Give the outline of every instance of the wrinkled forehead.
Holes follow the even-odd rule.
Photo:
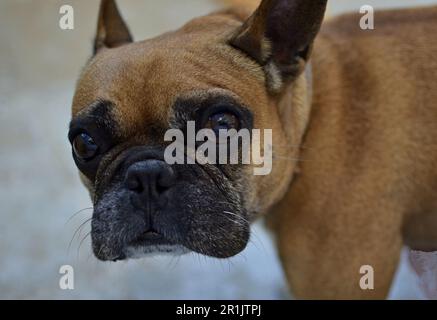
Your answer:
[[[189,24],[185,28],[192,28],[187,32],[180,32],[169,33],[155,39],[130,44],[114,49],[105,49],[97,54],[86,66],[79,81],[73,104],[73,116],[84,112],[98,101],[110,101],[113,106],[113,116],[122,128],[135,128],[136,124],[143,126],[149,123],[167,122],[171,111],[171,107],[181,96],[217,94],[218,91],[238,97],[246,105],[261,99],[253,93],[263,90],[263,71],[249,59],[242,57],[241,53],[227,44],[227,32],[225,28],[216,28],[214,32],[202,32]]]

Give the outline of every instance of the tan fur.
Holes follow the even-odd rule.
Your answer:
[[[178,97],[200,91],[207,94],[219,89],[235,96],[255,114],[255,128],[273,128],[274,161],[272,175],[252,177],[248,188],[250,209],[268,216],[277,240],[279,251],[292,292],[299,298],[383,298],[387,295],[403,242],[417,249],[437,250],[437,64],[434,54],[436,50],[437,8],[415,9],[400,11],[377,12],[376,31],[363,31],[358,28],[359,15],[346,15],[326,23],[315,44],[311,62],[303,73],[281,94],[272,94],[267,87],[273,83],[258,64],[230,47],[227,43],[252,8],[240,8],[196,19],[179,30],[154,39],[110,49],[103,48],[90,62],[81,77],[73,104],[73,116],[83,111],[97,99],[107,99],[118,105],[114,112],[126,141],[132,141],[145,134],[147,128],[154,124],[167,125],[170,107]],[[364,291],[359,288],[360,265],[372,265],[375,270],[375,290]]]
[[[274,229],[277,235],[280,254],[293,292],[299,297],[312,298],[383,298],[387,295],[403,243],[420,250],[437,250],[437,108],[435,102],[437,98],[437,63],[433,55],[437,47],[434,34],[437,29],[437,7],[399,11],[378,12],[376,31],[363,31],[358,28],[359,15],[346,15],[333,20],[324,26],[315,47],[312,62],[314,76],[311,118],[300,158],[300,172],[283,201],[276,207]],[[358,285],[360,265],[372,265],[375,270],[375,291],[362,291]]]
[[[246,9],[251,12],[255,11],[260,2],[259,0],[220,0],[219,2],[229,6],[231,6],[234,8],[238,8],[238,7]]]

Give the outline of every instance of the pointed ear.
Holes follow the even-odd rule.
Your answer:
[[[312,44],[321,26],[328,0],[263,0],[255,12],[232,37],[231,45],[245,52],[263,66],[268,76],[275,84],[270,86],[278,87],[278,81],[282,82],[295,78],[304,70],[305,64],[308,60],[311,52]]]
[[[102,0],[100,6],[99,16],[98,20],[97,33],[94,44],[94,55],[102,48],[113,48],[118,47],[133,41],[131,34],[118,9],[115,0]]]

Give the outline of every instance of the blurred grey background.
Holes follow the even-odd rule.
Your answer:
[[[189,255],[179,258],[162,258],[116,263],[99,263],[91,254],[89,238],[85,238],[90,229],[89,222],[74,235],[75,230],[91,215],[90,205],[88,195],[79,182],[77,171],[70,156],[70,147],[66,138],[70,112],[70,105],[76,80],[83,65],[90,55],[96,23],[98,0],[0,0],[0,258],[0,298],[55,299],[126,299],[133,298],[156,299],[290,299],[274,248],[268,235],[259,224],[255,229],[255,234],[247,250],[238,257],[224,261]],[[220,7],[219,2],[211,0],[120,0],[119,5],[136,39],[144,39],[178,27],[193,17],[207,13]],[[373,0],[331,0],[329,14],[333,15],[348,10],[358,11],[361,5],[370,4],[376,8],[437,3],[437,0]],[[401,267],[390,298],[424,298],[418,286],[419,281],[406,262]],[[75,30],[63,31],[58,27],[59,9],[63,4],[71,4],[75,10]],[[75,269],[75,290],[64,291],[59,288],[59,268],[67,263]],[[429,268],[426,272],[434,274]]]

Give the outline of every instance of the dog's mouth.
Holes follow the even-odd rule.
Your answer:
[[[128,243],[122,251],[119,257],[113,260],[116,261],[120,261],[130,259],[140,259],[148,256],[157,255],[179,255],[190,252],[190,250],[183,246],[179,244],[173,242],[169,240],[161,233],[154,229],[149,229]]]
[[[126,179],[129,175],[123,170],[117,172],[101,189],[95,201],[91,231],[93,251],[98,260],[113,261],[141,258],[156,255],[178,255],[182,253],[192,252],[216,258],[228,258],[241,252],[247,245],[250,235],[250,226],[240,193],[229,179],[224,179],[218,168],[211,168],[211,174],[197,166],[169,167],[164,161],[148,159],[129,166],[130,170],[138,170],[131,174],[136,178],[128,186]],[[165,187],[165,179],[169,173],[178,176],[171,186],[162,191],[158,187]],[[142,188],[137,187],[142,178]]]
[[[129,243],[130,246],[137,246],[164,243],[165,241],[167,245],[170,242],[160,233],[154,229],[150,229],[146,231]]]

